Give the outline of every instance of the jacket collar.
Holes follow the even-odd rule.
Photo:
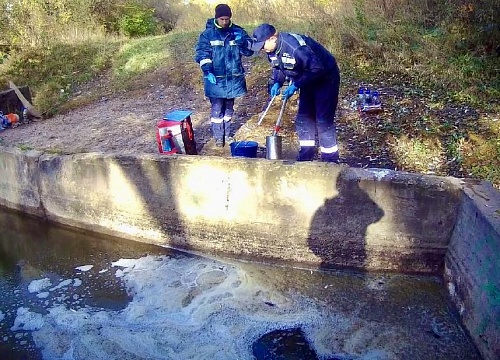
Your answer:
[[[233,25],[232,20],[230,20],[230,23],[227,29],[223,29],[220,25],[218,25],[216,18],[213,18],[213,22],[215,27],[219,30],[229,30]]]

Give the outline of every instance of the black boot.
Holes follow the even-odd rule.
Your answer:
[[[326,162],[340,163],[339,158],[339,153],[337,150],[336,152],[327,154],[328,153],[321,153],[321,161]]]
[[[316,148],[312,146],[309,146],[305,147],[301,147],[297,159],[299,161],[313,161],[316,152]]]

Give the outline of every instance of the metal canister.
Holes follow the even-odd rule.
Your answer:
[[[277,160],[282,159],[282,137],[278,135],[272,135],[270,136],[266,136],[266,159]]]

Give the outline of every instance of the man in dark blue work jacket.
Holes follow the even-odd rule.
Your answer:
[[[216,146],[221,146],[231,141],[231,121],[234,111],[233,107],[235,98],[242,96],[247,92],[244,70],[241,59],[242,55],[249,56],[253,55],[253,51],[249,47],[251,40],[245,30],[231,21],[232,13],[230,7],[225,4],[218,4],[215,9],[215,17],[207,20],[206,28],[200,35],[196,48],[195,60],[200,66],[203,73],[205,96],[209,98],[211,103],[211,116],[212,132],[216,142]]]
[[[271,97],[280,94],[280,89],[284,83],[286,78],[290,79],[290,84],[283,92],[283,99],[287,99],[299,89],[299,106],[295,124],[300,144],[299,161],[310,161],[314,159],[316,152],[315,134],[317,128],[319,140],[321,161],[339,162],[339,154],[337,142],[335,123],[335,114],[338,102],[340,83],[340,75],[338,65],[333,55],[320,44],[308,36],[282,32],[278,33],[273,25],[265,23],[257,27],[254,32],[252,50],[257,51],[264,49],[272,66],[274,84],[271,88]]]

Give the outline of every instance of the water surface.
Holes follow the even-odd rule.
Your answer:
[[[48,223],[0,208],[0,359],[329,359],[481,359],[453,312],[439,278],[407,276],[391,274],[362,274],[350,272],[319,272],[196,256],[146,244],[82,232]]]

